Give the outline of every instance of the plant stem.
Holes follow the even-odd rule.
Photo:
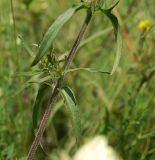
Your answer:
[[[19,64],[19,58],[18,49],[16,41],[17,32],[16,31],[16,24],[14,11],[13,0],[10,0],[11,6],[11,10],[13,22],[13,30],[14,38],[15,50],[17,54],[17,61],[16,59],[18,66]]]
[[[65,79],[65,73],[63,76],[59,78],[54,87],[54,88],[51,93],[50,98],[48,102],[47,108],[44,114],[42,119],[38,130],[34,140],[29,151],[28,155],[27,160],[33,160],[33,158],[36,152],[38,146],[43,134],[48,120],[51,112],[52,110],[53,105],[57,98],[59,91],[59,90],[62,86],[63,83]],[[65,63],[64,70],[68,69],[70,66],[73,60],[75,54],[83,36],[89,23],[91,19],[92,15],[91,11],[88,10],[87,13],[86,17],[79,33],[75,41],[73,46],[70,51],[68,55]]]

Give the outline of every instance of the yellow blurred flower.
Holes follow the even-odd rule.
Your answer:
[[[139,29],[145,32],[146,32],[153,26],[153,22],[150,20],[147,19],[145,20],[140,21],[139,25],[138,26]]]

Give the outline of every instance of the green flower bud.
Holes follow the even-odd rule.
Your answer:
[[[81,2],[85,3],[85,5],[92,8],[92,10],[95,10],[102,6],[103,6],[103,0],[81,0]]]

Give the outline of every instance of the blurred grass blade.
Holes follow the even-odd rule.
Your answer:
[[[23,84],[25,85],[23,85],[14,92],[14,94],[12,94],[13,97],[18,95],[20,93],[25,89],[29,87],[31,84],[29,83],[29,79],[28,81]]]
[[[111,73],[111,75],[115,72],[119,63],[121,55],[122,49],[122,36],[121,36],[119,24],[117,18],[114,14],[111,13],[112,9],[120,2],[118,1],[117,3],[113,5],[110,9],[106,9],[100,8],[100,12],[101,10],[110,20],[113,26],[114,30],[115,36],[117,43],[116,56],[115,60]]]
[[[46,53],[52,44],[52,43],[56,37],[59,31],[62,27],[72,16],[76,11],[82,7],[82,6],[81,2],[79,5],[75,5],[71,8],[66,11],[66,12],[59,16],[56,20],[50,27],[46,33],[41,43],[37,54],[31,66],[33,66],[37,64],[40,60]]]
[[[106,135],[107,135],[110,127],[110,122],[109,115],[109,111],[107,107],[105,107],[105,115],[104,122],[105,126],[104,124],[103,134]]]
[[[34,56],[33,52],[30,48],[26,43],[23,38],[19,35],[20,36],[18,36],[21,41],[24,48],[31,57],[35,57]]]
[[[34,131],[36,131],[38,126],[38,118],[39,110],[42,104],[43,98],[44,98],[47,91],[47,90],[51,87],[45,84],[41,84],[37,94],[35,102],[33,108],[32,118]]]
[[[105,29],[94,34],[81,42],[79,48],[80,48],[91,42],[92,42],[96,39],[100,37],[109,33],[113,28],[111,27],[109,27]]]
[[[29,77],[37,75],[43,73],[40,71],[34,70],[34,71],[20,72],[15,73],[13,76],[14,77],[18,77],[22,76],[25,77]]]
[[[94,34],[86,39],[81,41],[81,42],[78,48],[79,49],[88,44],[91,42],[92,42],[96,39],[100,37],[109,33],[110,33],[110,32],[113,28],[114,27],[111,27],[107,28]],[[65,56],[67,56],[69,51],[66,51],[64,54],[60,55],[59,60],[61,60],[65,59]]]
[[[81,133],[81,126],[79,114],[79,110],[76,104],[76,100],[74,95],[72,91],[69,87],[64,87],[61,89],[61,93],[62,93],[65,100],[68,108],[69,108],[71,115],[73,127],[75,132],[76,140],[77,144],[79,145]]]
[[[23,85],[18,89],[17,90],[13,95],[14,96],[18,95],[18,94],[28,87],[32,84],[35,83],[40,84],[45,83],[43,84],[47,84],[47,81],[50,80],[51,80],[51,76],[47,76],[45,77],[44,77],[38,80],[34,80],[33,78],[29,79],[27,82],[26,81],[24,85]],[[48,84],[48,86],[49,86],[49,85]]]
[[[11,144],[5,147],[5,149],[2,148],[1,150],[1,154],[0,152],[1,157],[5,157],[6,160],[8,160],[12,159],[13,154],[15,149],[15,147],[14,143]]]
[[[76,68],[72,69],[69,69],[64,72],[66,73],[73,72],[82,70],[85,71],[93,73],[97,73],[110,74],[110,72],[107,72],[94,69],[90,68]]]

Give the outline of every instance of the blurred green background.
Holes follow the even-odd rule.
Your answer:
[[[121,31],[123,38],[123,50],[120,64],[115,74],[111,76],[95,73],[88,73],[84,71],[80,71],[68,74],[67,78],[67,82],[74,92],[81,112],[82,133],[81,144],[83,144],[87,139],[99,134],[105,135],[108,138],[109,142],[121,156],[124,160],[155,160],[155,154],[155,80],[154,76],[155,72],[155,30],[153,27],[147,31],[137,26],[141,23],[145,23],[146,20],[153,24],[155,21],[155,0],[121,0],[118,6],[113,13],[118,17],[121,27]],[[28,69],[33,59],[27,52],[24,47],[22,42],[18,37],[19,34],[36,54],[37,47],[34,45],[39,44],[44,34],[55,19],[68,8],[73,4],[80,2],[75,0],[13,0],[13,5],[11,8],[11,0],[0,0],[0,160],[12,160],[24,158],[27,154],[34,137],[31,118],[34,100],[37,93],[38,85],[33,84],[26,88],[22,89],[28,78],[26,77],[15,77],[14,74]],[[86,33],[82,44],[75,57],[72,67],[84,67],[95,68],[104,71],[110,71],[112,67],[115,56],[115,51],[116,45],[110,21],[100,13],[96,13],[93,18]],[[61,98],[56,104],[43,138],[45,153],[39,148],[35,159],[40,160],[44,159],[51,160],[65,160],[65,155],[71,156],[76,152],[77,148],[69,114],[66,110]],[[54,43],[54,50],[55,54],[61,55],[71,48],[84,19],[85,11],[80,11],[66,24],[60,32]],[[109,7],[116,1],[112,0],[105,0],[105,7]]]

